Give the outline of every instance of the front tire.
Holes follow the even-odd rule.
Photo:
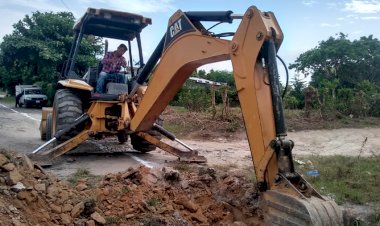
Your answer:
[[[131,134],[130,136],[131,142],[132,147],[136,150],[140,152],[145,153],[152,151],[156,149],[156,146],[150,143],[144,139],[139,136],[135,134]],[[157,131],[153,129],[150,130],[146,132],[159,140],[163,139],[162,138],[162,134]],[[160,125],[162,125],[162,120],[160,119],[158,119],[156,123]]]
[[[74,91],[69,89],[61,89],[56,92],[54,99],[53,107],[52,124],[52,137],[57,132],[72,124],[75,120],[83,114],[82,102],[80,98],[76,95]],[[68,140],[78,134],[81,131],[74,131],[65,135],[60,138],[60,142],[64,142],[64,141]]]

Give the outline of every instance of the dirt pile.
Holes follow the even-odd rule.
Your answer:
[[[17,226],[30,225],[87,225],[106,224],[105,220],[101,212],[97,212],[95,205],[95,201],[90,199],[90,197],[70,187],[69,184],[45,173],[43,169],[33,164],[27,156],[23,155],[12,155],[4,152],[0,154],[0,226],[6,226],[13,225]]]
[[[129,168],[129,171],[106,175],[96,190],[98,206],[103,212],[106,218],[111,222],[118,225],[212,225],[218,223],[224,225],[255,225],[260,220],[257,213],[258,195],[251,182],[247,181],[244,177],[223,175],[217,176],[215,170],[210,168],[200,168],[192,172],[178,171],[167,167],[160,170],[153,170],[142,166],[136,169]]]
[[[172,168],[150,169],[145,167],[131,168],[124,172],[106,175],[95,187],[85,178],[77,180],[75,184],[69,184],[45,173],[40,167],[33,165],[26,156],[10,156],[0,153],[0,225],[98,225],[211,225],[215,224],[224,225],[256,225],[261,219],[258,212],[258,194],[252,182],[247,180],[244,176],[232,175],[218,175],[213,168],[201,167],[178,171]]]

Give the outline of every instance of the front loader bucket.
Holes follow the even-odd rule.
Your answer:
[[[270,190],[263,193],[261,202],[260,200],[260,205],[263,212],[265,225],[278,225],[285,226],[283,225],[306,226],[338,226],[343,225],[343,214],[341,210],[335,202],[329,199],[324,200],[317,197],[301,198],[277,191]]]

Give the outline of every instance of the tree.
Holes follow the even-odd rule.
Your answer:
[[[380,103],[379,93],[380,81],[380,41],[371,35],[352,41],[347,38],[347,36],[341,33],[336,37],[331,37],[325,41],[321,41],[318,46],[301,54],[290,67],[307,76],[311,76],[311,83],[318,91],[321,102],[321,112],[324,118],[333,119],[336,115],[347,114],[352,114],[356,116],[380,115],[380,108],[376,106]]]
[[[306,88],[305,81],[304,81],[301,79],[299,74],[296,74],[291,83],[292,87],[291,91],[289,93],[290,96],[294,96],[296,99],[298,103],[297,107],[298,109],[302,109],[304,105],[304,89]]]
[[[9,93],[14,93],[14,86],[17,84],[30,84],[39,83],[45,91],[54,86],[48,84],[55,84],[57,81],[57,72],[62,66],[67,57],[71,47],[73,33],[72,29],[75,19],[71,12],[63,12],[55,13],[49,12],[43,13],[36,11],[31,16],[26,15],[23,19],[13,25],[14,29],[12,34],[6,35],[0,45],[0,74],[1,86],[7,89]],[[90,65],[94,65],[97,61],[95,56],[102,52],[101,38],[90,38],[85,36],[82,41],[78,56],[78,59],[76,68],[77,72],[82,72]]]
[[[380,41],[371,35],[367,37],[362,37],[358,40],[350,41],[342,32],[336,38],[332,37],[325,41],[321,41],[318,46],[301,54],[296,60],[295,63],[290,65],[290,68],[302,73],[306,76],[311,76],[311,84],[318,88],[324,79],[327,80],[339,79],[339,83],[338,88],[342,87],[353,88],[359,82],[363,80],[367,80],[374,83],[378,86],[380,86]]]

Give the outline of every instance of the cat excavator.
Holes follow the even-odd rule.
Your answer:
[[[122,92],[116,93],[98,94],[93,92],[93,85],[77,77],[72,71],[77,47],[73,47],[64,73],[65,79],[59,81],[58,88],[53,109],[43,112],[42,131],[50,140],[32,153],[54,158],[71,150],[90,137],[108,134],[118,136],[119,140],[125,141],[129,135],[134,148],[143,152],[152,151],[151,144],[183,159],[203,163],[205,159],[162,127],[159,122],[160,115],[195,69],[205,64],[228,60],[232,62],[234,76],[252,158],[258,188],[260,192],[260,205],[264,218],[262,224],[271,225],[343,225],[342,212],[335,202],[319,194],[300,174],[295,171],[292,151],[295,143],[287,138],[276,57],[283,40],[283,33],[273,13],[260,11],[255,6],[251,6],[242,14],[235,14],[231,11],[195,12],[184,12],[179,10],[170,17],[167,30],[148,61],[144,63],[140,54],[140,67],[134,73],[133,78]],[[78,37],[88,32],[110,34],[120,39],[124,33],[127,42],[137,37],[141,55],[140,31],[147,25],[151,23],[150,19],[135,14],[99,9],[90,9],[75,27]],[[241,21],[235,32],[214,33],[204,27],[203,22],[230,23],[234,20]],[[189,151],[182,151],[161,141],[157,134],[166,136],[183,144]],[[60,141],[56,147],[45,150],[52,141]],[[46,117],[49,113],[54,122],[46,123]],[[129,28],[122,31],[123,23],[129,23]],[[106,19],[113,19],[118,23],[112,23]]]

